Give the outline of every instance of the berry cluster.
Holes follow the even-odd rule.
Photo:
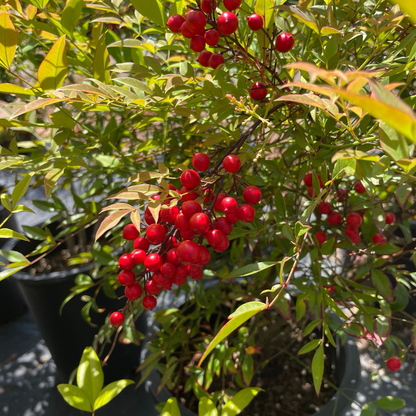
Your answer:
[[[240,204],[223,189],[223,182],[228,173],[234,174],[240,170],[241,162],[237,155],[227,155],[222,161],[222,168],[209,172],[209,181],[202,180],[198,171],[203,172],[209,170],[210,158],[205,153],[195,153],[192,161],[194,169],[184,170],[179,178],[182,185],[180,190],[169,184],[169,195],[162,203],[158,214],[155,219],[148,205],[145,210],[144,217],[147,227],[142,237],[134,224],[127,224],[123,230],[123,239],[133,242],[133,250],[120,256],[119,261],[120,272],[118,276],[119,283],[125,287],[125,296],[130,301],[134,301],[142,297],[143,292],[147,292],[140,301],[146,309],[152,310],[157,304],[156,296],[163,290],[171,290],[172,285],[182,286],[189,277],[195,281],[203,277],[203,268],[210,260],[210,252],[204,244],[205,240],[215,252],[224,252],[229,246],[228,235],[232,232],[234,224],[240,221],[249,223],[254,220],[256,212],[253,206],[261,200],[261,192],[256,186],[245,186],[242,195],[244,203]],[[110,316],[110,323],[116,327],[124,323],[124,312],[113,312]],[[238,177],[233,177],[233,184],[229,189],[236,189],[235,183],[243,183]],[[152,201],[160,200],[161,194],[151,196]],[[138,267],[137,273],[133,271]]]
[[[216,0],[201,0],[199,8],[189,10],[184,17],[178,14],[171,15],[167,22],[168,29],[174,33],[181,33],[185,38],[190,39],[190,49],[200,53],[197,60],[200,65],[214,69],[226,62],[222,53],[214,52],[205,49],[207,45],[210,47],[222,47],[226,46],[226,41],[235,41],[230,37],[238,28],[239,22],[235,12],[241,5],[241,0],[223,0],[223,4],[227,11],[217,14],[217,4]],[[289,33],[283,32],[278,34],[274,43],[275,48],[278,52],[285,53],[291,50],[294,45],[294,36]],[[257,81],[251,87],[249,92],[252,99],[258,101],[264,99],[267,94],[267,86],[262,82]],[[247,24],[252,31],[256,31],[265,30],[262,16],[255,14],[251,14],[247,19]],[[220,43],[224,40],[224,46]]]
[[[361,238],[359,228],[361,226],[364,215],[363,211],[353,212],[346,215],[344,233],[350,239],[353,244],[357,245],[361,242]],[[334,226],[341,225],[343,218],[339,211],[335,210],[332,204],[326,201],[320,203],[318,207],[319,214],[327,215],[326,221],[331,225]],[[307,190],[309,197],[316,197],[313,186],[313,177],[312,173],[307,173],[304,177],[303,182],[308,187]],[[384,235],[380,233],[377,233],[372,236],[373,243],[380,246],[386,243],[386,239]],[[348,198],[348,193],[344,188],[339,188],[337,192],[337,202],[345,202]],[[327,239],[327,234],[323,231],[317,231],[314,235],[318,243],[323,244]],[[354,184],[354,189],[357,194],[362,194],[367,191],[361,181]],[[388,225],[395,222],[395,215],[391,213],[386,213],[385,218],[385,223]],[[326,187],[318,173],[317,177],[321,188]]]

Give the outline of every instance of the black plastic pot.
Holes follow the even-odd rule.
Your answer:
[[[99,314],[91,311],[91,322],[98,326],[94,328],[86,322],[81,315],[81,310],[85,303],[77,296],[69,301],[64,307],[62,315],[58,314],[62,303],[69,294],[71,289],[75,284],[75,277],[81,273],[87,273],[92,266],[88,265],[80,268],[72,268],[68,270],[32,276],[22,270],[9,278],[18,284],[56,365],[59,373],[64,380],[68,380],[73,370],[78,366],[80,358],[85,347],[93,344],[93,339],[99,328],[104,322],[107,312]],[[133,375],[133,371],[139,364],[141,347],[134,344],[124,344],[118,343],[104,369],[105,381],[106,383]],[[100,293],[97,299],[98,305],[109,311],[117,310],[125,305],[125,300],[111,299]],[[20,242],[16,243],[11,241],[5,249],[13,249],[25,254],[34,249],[32,243]],[[139,331],[146,332],[146,316],[141,316],[136,324]],[[82,294],[93,295],[92,290]]]

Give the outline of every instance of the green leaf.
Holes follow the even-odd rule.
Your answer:
[[[172,397],[168,399],[163,408],[160,416],[181,416],[179,408],[177,403],[177,399],[174,397]]]
[[[12,94],[27,95],[35,95],[38,93],[33,90],[29,88],[27,89],[22,86],[12,84],[8,83],[3,83],[1,84],[0,85],[0,93]]]
[[[404,407],[406,403],[403,399],[399,398],[395,398],[391,396],[387,396],[377,400],[375,402],[378,406],[385,410],[389,410],[394,411],[400,409]]]
[[[132,380],[122,379],[124,380],[119,380],[111,383],[107,386],[103,388],[96,399],[94,403],[94,411],[102,407],[108,403],[122,391],[127,386],[135,382]]]
[[[63,169],[55,168],[51,170],[45,175],[44,182],[46,199],[49,199],[54,187],[61,176],[63,175],[64,171]]]
[[[396,161],[402,159],[409,159],[409,150],[406,139],[394,129],[388,125],[384,122],[380,122],[379,133],[381,145],[384,151],[392,160]]]
[[[374,268],[371,272],[371,278],[373,285],[376,289],[378,294],[380,295],[389,302],[394,302],[394,294],[391,283],[387,275],[380,270]]]
[[[362,408],[362,410],[360,416],[376,416],[376,412],[377,410],[375,404],[372,402],[368,403],[366,403]]]
[[[254,368],[254,364],[252,356],[248,354],[246,354],[242,363],[242,374],[244,382],[247,386],[250,386],[252,380]]]
[[[307,26],[317,33],[319,34],[320,32],[318,28],[316,20],[313,14],[307,10],[297,6],[278,6],[278,8],[290,14],[302,22]]]
[[[257,0],[255,7],[255,13],[259,15],[263,18],[263,25],[264,29],[270,33],[273,27],[275,13],[274,4],[274,0]],[[261,50],[269,45],[269,39],[263,31],[257,31],[256,35],[258,39],[260,48]]]
[[[1,281],[19,271],[25,268],[27,266],[18,266],[20,267],[15,267],[7,268],[0,272],[0,281]]]
[[[391,0],[393,4],[394,3],[398,4],[403,12],[407,13],[410,17],[413,22],[416,23],[416,3],[412,1],[406,0]]]
[[[96,233],[95,240],[96,241],[107,231],[111,229],[117,225],[124,216],[131,212],[131,210],[120,210],[112,213],[107,217],[104,219]]]
[[[30,261],[26,259],[26,257],[22,254],[21,253],[16,251],[12,251],[0,250],[0,255],[6,259],[10,262],[27,261],[25,262],[30,263]]]
[[[102,34],[97,44],[94,56],[93,65],[93,77],[107,84],[111,83],[110,82],[110,72],[108,68],[110,64],[110,59],[108,51],[106,46],[105,39],[105,34]]]
[[[213,402],[207,397],[202,397],[199,402],[198,409],[198,416],[218,416],[218,412]]]
[[[309,323],[306,327],[303,332],[303,336],[305,337],[311,333],[317,325],[321,323],[322,321],[320,318]]]
[[[17,205],[20,200],[25,194],[29,186],[31,179],[31,175],[27,174],[19,181],[19,182],[15,187],[12,193],[12,202],[14,207]]]
[[[165,26],[167,20],[162,3],[158,0],[145,0],[147,1],[139,0],[131,0],[131,3],[136,10],[142,15],[148,18],[152,22],[157,24],[160,26]]]
[[[248,265],[244,266],[238,269],[231,272],[223,278],[227,279],[251,275],[274,266],[278,264],[280,262],[258,262]]]
[[[77,372],[77,384],[79,388],[83,390],[89,401],[92,406],[99,395],[102,388],[104,380],[103,373],[100,361],[97,355],[92,347],[86,347],[83,352]]]
[[[83,0],[69,0],[66,5],[62,13],[61,18],[61,23],[62,27],[66,33],[71,37],[75,26],[78,22],[81,15],[82,9],[84,2]]]
[[[119,77],[114,80],[128,86],[138,89],[147,93],[152,94],[153,92],[150,87],[146,84],[133,78],[125,77]]]
[[[25,236],[13,230],[6,228],[1,228],[0,231],[0,238],[14,238],[26,241],[29,241]]]
[[[0,65],[7,69],[10,69],[14,58],[18,41],[18,35],[14,26],[10,18],[9,14],[2,10],[0,10]]]
[[[211,342],[207,348],[199,361],[198,366],[200,366],[205,359],[216,346],[231,333],[238,328],[245,322],[253,316],[259,312],[266,309],[267,305],[261,302],[249,302],[241,306],[231,315],[229,317],[230,321],[225,324]]]
[[[323,344],[321,343],[314,355],[312,362],[312,373],[316,394],[319,396],[322,381],[324,368],[324,355]]]
[[[81,390],[78,386],[67,384],[61,384],[57,386],[58,390],[68,404],[77,409],[89,412],[91,413],[92,409],[87,396],[84,391]]]
[[[285,320],[290,320],[291,318],[291,299],[289,294],[288,294],[284,291],[282,291],[278,297],[274,304],[278,311]]]
[[[221,413],[221,416],[234,416],[239,414],[243,409],[249,405],[252,400],[262,389],[255,387],[251,387],[242,390],[237,393],[234,397],[225,404]]]
[[[274,203],[278,214],[280,217],[285,218],[287,214],[286,213],[286,205],[285,200],[280,190],[280,188],[277,188],[274,199]]]
[[[317,348],[322,342],[322,340],[321,339],[317,339],[311,341],[306,344],[299,350],[298,355],[301,355],[309,352]]]
[[[68,74],[68,62],[66,52],[66,36],[64,35],[58,38],[40,65],[38,71],[38,78],[40,85],[43,90],[54,90],[62,86],[64,81]]]

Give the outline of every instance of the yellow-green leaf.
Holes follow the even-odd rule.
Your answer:
[[[4,83],[0,84],[0,93],[12,94],[29,95],[35,95],[36,93],[31,89],[26,89],[22,86],[12,84],[8,83]]]
[[[44,179],[45,193],[46,199],[50,199],[49,198],[55,185],[64,172],[64,170],[59,168],[54,168],[46,174]]]
[[[255,7],[255,12],[263,18],[263,27],[268,31],[273,27],[275,11],[274,6],[274,0],[257,0]],[[269,42],[268,38],[263,31],[257,31],[256,35],[259,41],[259,45],[261,49],[268,46]]]
[[[165,26],[167,20],[162,3],[158,0],[131,0],[131,3],[136,10],[142,15],[148,18],[152,22],[157,24],[161,26]]]
[[[64,35],[58,38],[39,67],[38,74],[38,78],[40,85],[43,90],[53,90],[61,87],[68,73],[68,62],[66,52],[66,37]]]
[[[307,26],[319,34],[320,32],[316,22],[316,20],[314,16],[309,10],[296,6],[278,6],[278,8],[290,14],[302,22]]]
[[[102,34],[97,44],[94,56],[93,65],[93,77],[107,84],[111,83],[110,82],[110,72],[108,69],[110,62],[109,54],[106,46],[105,39],[105,34]]]
[[[64,9],[62,13],[61,20],[61,24],[63,29],[68,35],[72,35],[74,27],[78,22],[81,15],[82,9],[84,3],[83,0],[69,0]]]
[[[323,376],[324,366],[324,356],[323,343],[321,343],[315,353],[312,362],[312,373],[314,384],[315,390],[318,397],[319,395]]]
[[[100,361],[96,353],[92,347],[86,347],[83,352],[77,372],[77,384],[84,392],[88,398],[90,403],[94,404],[99,395],[104,383],[104,377]]]
[[[135,382],[132,380],[122,379],[124,380],[119,380],[111,383],[107,386],[101,390],[97,398],[94,403],[94,411],[105,405],[109,402],[120,393],[123,389],[129,385]]]
[[[7,69],[10,69],[15,54],[16,48],[18,41],[18,35],[8,13],[0,10],[0,65]]]
[[[416,2],[413,0],[391,0],[392,3],[395,3],[399,5],[402,11],[408,14],[413,22],[416,23]]]
[[[68,404],[77,409],[89,412],[91,412],[92,409],[87,396],[78,386],[67,384],[61,384],[57,386],[58,390]]]
[[[221,416],[235,416],[239,414],[243,409],[249,405],[252,400],[262,389],[257,387],[250,387],[244,389],[240,391],[230,400],[225,404],[222,411]]]

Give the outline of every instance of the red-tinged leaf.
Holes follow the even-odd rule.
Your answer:
[[[306,105],[311,106],[317,107],[323,109],[327,108],[320,98],[312,94],[288,94],[277,98],[277,101],[288,101]]]
[[[122,210],[111,213],[107,218],[104,219],[96,233],[95,241],[96,241],[106,232],[114,227],[119,223],[122,218],[130,212],[130,210]]]
[[[239,327],[245,322],[259,312],[266,309],[267,305],[261,302],[248,302],[237,309],[234,313],[229,316],[230,321],[223,326],[219,332],[214,338],[209,345],[202,356],[198,364],[199,367],[205,359],[216,346],[230,334]]]
[[[139,211],[135,210],[131,212],[130,217],[131,221],[135,226],[138,229],[136,230],[140,230],[141,222]]]
[[[106,211],[127,210],[131,210],[135,209],[129,204],[125,203],[116,203],[106,207],[101,210],[101,213]]]
[[[377,337],[379,342],[382,343],[387,338],[391,331],[391,319],[383,316],[379,316],[374,322],[373,331],[374,331],[374,335]]]
[[[290,320],[292,316],[291,315],[291,299],[289,294],[285,293],[285,291],[282,291],[273,306],[277,309],[280,315],[286,320]]]
[[[52,98],[41,98],[31,102],[20,108],[10,117],[14,118],[18,116],[37,109],[45,107],[49,105],[64,101],[64,99]]]
[[[312,362],[312,373],[314,385],[317,396],[319,396],[322,382],[324,367],[324,356],[323,343],[321,343],[314,355]]]
[[[107,198],[105,199],[116,199],[135,200],[140,200],[142,196],[143,195],[137,192],[122,191],[118,193],[110,196]]]
[[[408,184],[403,184],[399,186],[398,186],[395,191],[395,195],[396,199],[401,207],[404,209],[404,207],[407,201],[411,194],[412,190],[412,186]]]
[[[353,337],[358,338],[365,338],[367,332],[364,327],[360,324],[355,322],[351,322],[351,323],[346,324],[343,330],[347,334]]]
[[[378,294],[382,296],[386,301],[390,302],[394,302],[394,294],[392,286],[390,281],[386,274],[381,271],[382,270],[374,269],[371,272],[371,278],[373,285],[376,289]]]

